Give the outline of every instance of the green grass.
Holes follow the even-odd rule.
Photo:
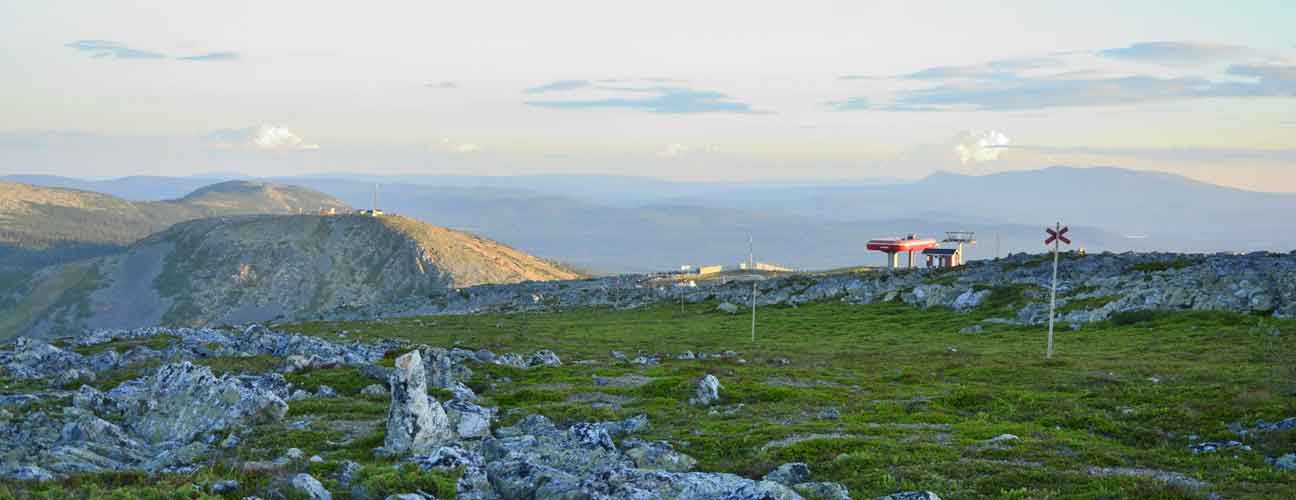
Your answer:
[[[553,349],[565,360],[563,367],[523,370],[499,365],[471,365],[475,375],[468,382],[489,404],[501,406],[501,426],[540,412],[560,423],[619,418],[647,412],[653,424],[643,438],[667,440],[699,461],[699,470],[732,472],[754,478],[789,460],[809,462],[815,478],[847,484],[854,498],[867,498],[910,489],[930,489],[947,498],[1199,498],[1213,491],[1229,498],[1284,498],[1296,490],[1296,475],[1264,464],[1264,456],[1296,451],[1296,435],[1279,433],[1249,442],[1257,451],[1194,455],[1187,449],[1189,434],[1211,441],[1236,438],[1227,425],[1296,416],[1296,322],[1239,314],[1192,312],[1140,314],[1057,334],[1055,359],[1044,361],[1044,328],[989,324],[982,335],[958,334],[961,328],[1040,298],[1038,288],[996,287],[985,305],[966,315],[943,309],[922,310],[898,303],[859,305],[825,303],[760,309],[757,343],[749,341],[749,316],[715,313],[715,304],[669,304],[637,310],[582,309],[555,313],[391,319],[379,322],[314,322],[286,326],[286,330],[333,338],[342,329],[361,339],[401,339],[417,344],[487,348],[499,353]],[[311,370],[288,375],[291,382],[309,390],[325,384],[338,390],[342,397],[292,402],[286,422],[253,428],[235,453],[241,459],[272,459],[292,446],[323,457],[326,463],[306,466],[340,498],[348,498],[331,474],[343,459],[365,463],[364,483],[385,494],[416,486],[445,497],[453,476],[398,469],[372,451],[382,444],[386,402],[360,399],[357,391],[374,381],[349,368]],[[744,361],[666,361],[652,368],[612,364],[611,350],[673,353],[739,351]],[[1094,467],[1146,469],[1178,473],[1210,484],[1201,491],[1170,486],[1150,477],[1091,474]],[[708,409],[687,404],[696,380],[709,372],[723,383],[720,403]],[[274,360],[244,359],[203,360],[230,371],[267,368]],[[634,374],[652,379],[641,386],[598,386],[593,378]],[[992,447],[984,441],[1003,432],[1021,439]],[[840,410],[840,420],[820,420],[819,413],[829,407]],[[267,478],[238,494],[260,494]],[[305,430],[288,429],[288,422],[310,421]],[[785,366],[770,362],[776,358],[792,360]],[[591,405],[593,399],[616,404]]]
[[[1271,332],[1296,332],[1296,323],[1238,314],[1194,312],[1139,315],[1058,334],[1055,360],[1044,361],[1044,329],[993,324],[980,336],[958,335],[958,329],[1040,298],[1038,289],[1020,286],[995,287],[985,305],[969,314],[919,309],[896,303],[863,306],[828,303],[761,309],[757,343],[749,341],[749,317],[713,313],[715,304],[671,305],[628,311],[585,309],[558,313],[393,319],[382,322],[318,322],[289,326],[290,330],[329,337],[344,329],[365,339],[396,338],[429,345],[484,347],[501,353],[553,349],[567,362],[561,368],[522,370],[498,366],[474,366],[473,387],[503,409],[503,425],[536,411],[563,423],[648,413],[653,424],[647,438],[668,440],[699,460],[700,470],[727,471],[757,477],[786,461],[808,461],[817,479],[839,481],[864,498],[906,489],[931,489],[948,498],[1111,498],[1135,495],[1152,498],[1195,498],[1213,490],[1227,496],[1275,497],[1289,494],[1296,477],[1263,463],[1263,453],[1295,452],[1290,435],[1254,443],[1259,452],[1193,456],[1187,449],[1189,433],[1205,439],[1232,439],[1227,424],[1296,415],[1296,369],[1296,336]],[[664,352],[736,350],[747,361],[669,361],[652,368],[611,365],[611,350]],[[1132,467],[1181,473],[1211,484],[1204,491],[1179,490],[1147,477],[1092,475],[1089,467]],[[717,413],[687,405],[695,380],[707,372],[719,377],[724,388]],[[631,372],[654,378],[639,388],[596,386],[592,376],[613,377]],[[621,398],[620,407],[593,407],[577,395],[594,393]],[[995,448],[982,442],[1004,432],[1022,439]],[[841,410],[841,420],[821,420],[816,416],[827,406]],[[778,440],[816,435],[820,437],[772,447]],[[787,367],[768,362],[779,356],[793,360]],[[576,365],[581,358],[601,361],[599,365]]]

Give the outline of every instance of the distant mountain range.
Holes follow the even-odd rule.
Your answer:
[[[196,188],[186,195],[163,201],[132,201],[97,192],[59,187],[43,187],[0,180],[0,271],[29,270],[46,265],[116,253],[136,241],[179,222],[214,216],[242,214],[316,212],[321,206],[347,210],[347,205],[334,197],[301,187],[261,182],[231,181]],[[180,186],[185,182],[158,178],[122,180],[124,186]]]
[[[578,278],[581,274],[487,239],[401,217],[349,215],[258,215],[208,218],[184,222],[139,241],[117,254],[42,269],[30,277],[0,286],[0,340],[17,334],[41,337],[80,333],[87,328],[130,328],[156,325],[197,326],[288,318],[345,306],[364,306],[418,297],[426,298],[451,293],[457,288],[481,284]]]
[[[1042,250],[1043,226],[1059,221],[1071,226],[1076,245],[1092,251],[1113,250],[1225,251],[1286,250],[1296,247],[1296,236],[1283,230],[1286,215],[1296,209],[1296,195],[1252,192],[1203,183],[1169,174],[1109,168],[1050,167],[1046,169],[975,176],[942,172],[914,182],[873,181],[774,183],[692,183],[610,176],[545,176],[499,177],[320,175],[265,180],[307,187],[329,194],[354,206],[369,207],[377,184],[381,208],[500,240],[527,251],[587,269],[605,272],[669,270],[684,264],[733,264],[746,258],[749,234],[759,260],[799,268],[825,268],[885,262],[880,255],[864,251],[864,242],[873,237],[914,233],[940,237],[946,231],[977,231],[980,243],[969,249],[969,258],[988,258],[1013,252]],[[137,177],[98,181],[28,176],[15,178],[29,182],[80,187],[146,200],[158,194],[197,188],[212,179]]]

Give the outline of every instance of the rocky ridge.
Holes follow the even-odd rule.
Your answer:
[[[629,275],[585,280],[478,286],[432,300],[409,300],[364,307],[334,309],[317,315],[322,319],[366,319],[399,316],[552,310],[585,307],[637,308],[661,302],[720,302],[721,309],[733,313],[751,301],[751,279],[757,279],[757,304],[795,306],[815,301],[832,300],[857,304],[898,301],[922,308],[945,307],[968,312],[988,302],[996,292],[1017,296],[1014,311],[991,319],[994,323],[1039,324],[1047,321],[1047,293],[1051,277],[1051,260],[1048,255],[1018,254],[995,261],[973,261],[957,269],[926,269],[818,274],[772,274],[711,279],[664,275]],[[1077,325],[1105,320],[1118,313],[1141,310],[1192,310],[1254,313],[1281,318],[1296,317],[1296,252],[1285,254],[1261,252],[1247,255],[1146,253],[1064,255],[1059,271],[1058,304],[1061,323]]]

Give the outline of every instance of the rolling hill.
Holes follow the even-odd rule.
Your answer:
[[[346,209],[347,205],[334,197],[301,187],[259,182],[235,181],[206,186],[178,199],[162,201],[131,201],[95,192],[0,181],[0,272],[30,271],[42,266],[105,255],[119,251],[135,241],[179,222],[213,216],[262,213],[285,214],[307,211],[314,212],[323,207]]]
[[[179,224],[133,244],[122,253],[44,269],[18,289],[0,297],[0,338],[21,334],[40,336],[75,334],[86,328],[124,328],[157,325],[195,326],[268,320],[352,305],[369,305],[417,296],[428,297],[479,284],[578,278],[580,274],[491,240],[397,216],[254,215],[200,219]]]

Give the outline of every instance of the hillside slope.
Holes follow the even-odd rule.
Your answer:
[[[119,251],[135,241],[182,221],[215,216],[262,213],[283,214],[317,210],[321,207],[347,208],[346,204],[331,196],[301,187],[257,182],[232,181],[204,187],[180,199],[154,202],[133,202],[100,193],[70,189],[39,187],[25,184],[0,181],[0,271],[30,271],[42,266],[104,255]]]
[[[330,216],[307,215],[289,216],[256,215],[203,219],[181,223],[138,242],[120,254],[43,270],[18,292],[0,298],[0,338],[20,333],[41,336],[79,333],[85,328],[121,328],[159,325],[193,326],[268,320],[348,306],[362,306],[410,298],[441,296],[457,288],[481,284],[577,278],[577,273],[490,240],[400,217]]]

